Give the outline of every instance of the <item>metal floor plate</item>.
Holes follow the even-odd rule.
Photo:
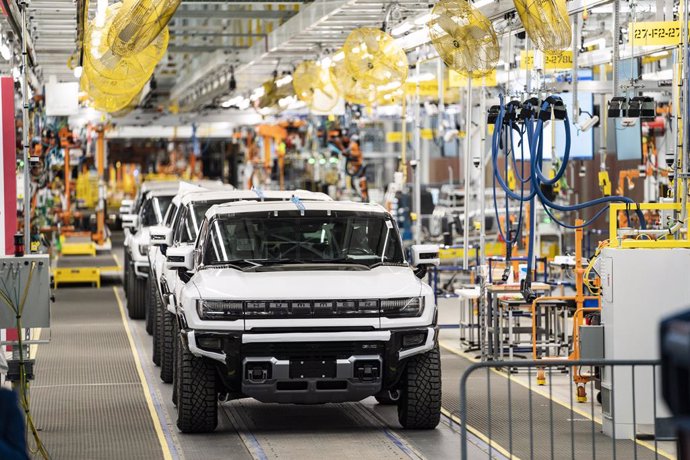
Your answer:
[[[118,266],[117,260],[110,251],[105,252],[105,251],[94,256],[85,255],[87,256],[67,255],[58,257],[56,263],[57,268],[89,268],[110,267],[114,267]]]
[[[161,447],[154,427],[115,297],[112,289],[73,288],[56,292],[57,301],[52,310],[51,343],[39,347],[36,368],[36,378],[31,387],[33,413],[43,440],[53,459],[154,459],[163,458]]]

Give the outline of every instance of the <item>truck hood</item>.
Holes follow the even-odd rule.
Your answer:
[[[203,269],[196,273],[192,280],[201,298],[206,299],[269,300],[306,299],[363,299],[409,297],[418,296],[422,293],[422,283],[409,267],[381,266],[371,270],[355,271],[329,270],[322,269],[316,270],[257,272],[244,272],[229,268],[217,269]]]

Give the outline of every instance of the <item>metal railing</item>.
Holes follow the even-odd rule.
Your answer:
[[[460,385],[461,458],[575,459],[616,459],[675,458],[675,447],[669,413],[661,398],[660,362],[655,360],[545,360],[521,361],[490,361],[472,364],[462,375]],[[572,377],[573,373],[589,376],[587,383],[576,383]],[[537,385],[537,373],[547,376],[545,385]],[[477,450],[477,439],[481,439],[482,446]],[[468,433],[472,444],[468,446]]]

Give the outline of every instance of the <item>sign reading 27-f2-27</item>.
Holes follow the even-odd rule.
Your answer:
[[[647,22],[638,22],[629,24],[629,38],[633,46],[676,46],[681,44],[681,25],[680,21],[649,21]]]

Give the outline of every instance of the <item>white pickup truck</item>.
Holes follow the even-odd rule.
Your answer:
[[[295,200],[288,202],[242,202],[211,207],[206,214],[195,245],[167,249],[167,269],[186,270],[192,276],[177,296],[175,311],[179,338],[176,342],[173,397],[178,407],[177,427],[184,432],[209,432],[217,427],[218,399],[251,397],[264,402],[311,404],[357,401],[374,395],[380,402],[397,404],[401,426],[416,429],[432,429],[439,423],[441,407],[441,374],[437,335],[437,311],[432,290],[422,279],[427,266],[439,263],[437,246],[414,246],[412,264],[406,262],[397,226],[390,214],[380,205],[346,202],[310,202]]]
[[[163,382],[171,384],[173,376],[173,319],[175,299],[182,287],[190,279],[185,269],[166,268],[165,255],[169,248],[193,247],[201,224],[208,209],[213,205],[245,200],[264,201],[289,201],[294,197],[307,201],[331,201],[330,197],[325,194],[301,190],[291,191],[270,191],[225,189],[212,191],[201,189],[177,194],[173,199],[162,225],[150,228],[151,246],[149,250],[150,275],[148,308],[151,308],[146,317],[154,318],[152,331],[153,339],[153,362],[160,367],[160,376]]]

